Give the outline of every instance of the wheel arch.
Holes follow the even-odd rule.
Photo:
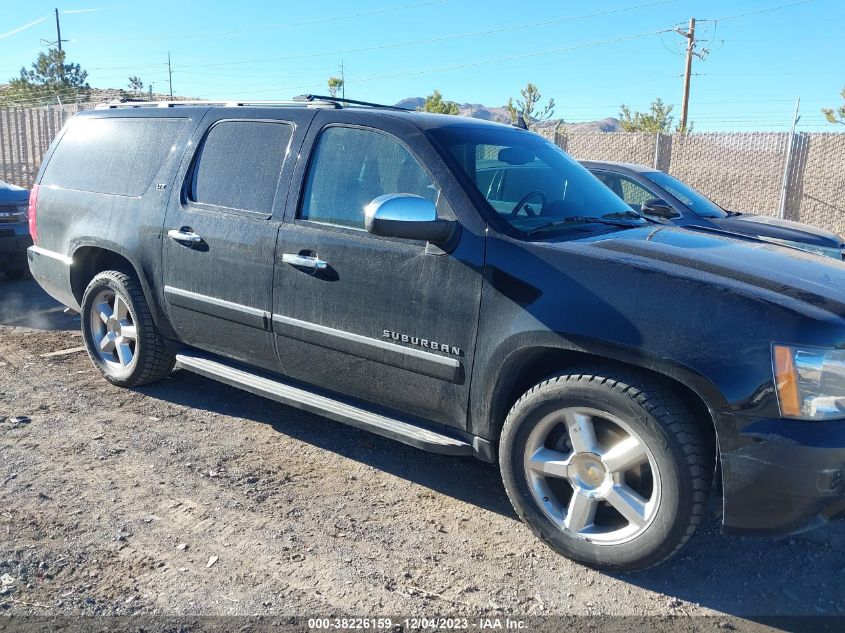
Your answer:
[[[585,365],[610,366],[644,374],[663,383],[680,395],[695,417],[696,421],[710,443],[714,457],[718,459],[718,429],[711,411],[723,404],[723,398],[714,385],[701,376],[685,368],[658,362],[641,355],[638,359],[624,358],[622,354],[598,354],[582,349],[560,345],[540,345],[519,348],[506,355],[495,378],[489,398],[489,436],[493,442],[497,442],[509,410],[518,399],[535,384],[552,375]]]
[[[70,282],[72,294],[78,305],[82,306],[82,298],[89,283],[98,273],[108,270],[121,270],[132,273],[140,283],[145,298],[151,309],[151,313],[155,324],[161,329],[164,320],[158,309],[158,305],[142,266],[128,253],[117,244],[91,243],[76,244],[72,253],[74,265],[71,267]]]

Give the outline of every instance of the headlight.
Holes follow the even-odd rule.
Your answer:
[[[773,345],[773,363],[776,388],[782,417],[813,420],[845,418],[845,350],[812,348],[799,348],[781,345]]]

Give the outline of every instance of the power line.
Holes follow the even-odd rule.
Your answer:
[[[106,10],[98,8],[98,9],[59,10],[57,9],[54,10],[57,29],[57,41],[49,44],[57,44],[60,51],[61,49],[61,43],[71,41],[61,38],[59,19],[59,14],[75,14],[95,12]],[[0,34],[0,39],[4,39],[18,33],[37,25],[48,19],[51,16],[48,14],[12,30],[5,33]]]
[[[64,14],[78,14],[91,13],[110,10],[109,7],[103,7],[99,8],[92,8],[80,9],[62,10],[61,13]]]
[[[660,0],[654,2],[576,16],[570,16],[543,21],[497,28],[483,31],[464,33],[427,39],[385,44],[361,48],[322,52],[318,51],[300,55],[253,60],[200,64],[192,66],[197,68],[252,63],[259,63],[294,60],[319,56],[332,56],[374,51],[411,46],[424,45],[491,35],[527,29],[602,16],[665,4],[677,1],[678,0]]]
[[[653,2],[575,16],[568,16],[542,21],[509,26],[492,29],[417,40],[399,42],[349,49],[326,51],[309,51],[308,53],[268,58],[263,58],[211,63],[194,64],[186,66],[192,68],[205,68],[258,63],[269,63],[302,59],[309,59],[319,56],[335,56],[358,53],[439,43],[456,40],[487,36],[502,33],[534,28],[619,13],[676,2],[678,0],[660,0]],[[142,68],[142,66],[128,67],[94,67],[87,70],[105,70]]]
[[[379,15],[440,4],[444,4],[448,0],[431,0],[424,2],[344,15],[313,19],[295,23],[287,23],[212,32],[188,33],[141,37],[127,37],[85,40],[91,42],[102,42],[106,43],[136,41],[154,41],[161,40],[215,37],[247,33],[264,32],[272,30],[286,29],[371,16]]]
[[[840,76],[843,71],[815,72],[804,72],[800,71],[790,72],[778,72],[762,73],[754,71],[749,72],[731,73],[694,73],[694,76],[797,76]]]
[[[401,73],[362,78],[350,81],[350,83],[358,83],[416,75],[462,69],[523,59],[566,52],[579,49],[609,44],[670,32],[675,29],[668,28],[658,30],[572,46],[533,52],[478,61],[433,68],[412,70]],[[544,24],[585,18],[590,16],[629,10],[662,4],[672,0],[663,0],[659,2],[638,5],[582,16],[573,16],[524,25],[518,25],[491,30],[495,32],[509,31],[521,28],[529,28]],[[411,42],[389,44],[371,48],[397,47],[397,46],[422,44],[434,41],[441,41],[448,38],[455,39],[466,37],[473,37],[490,33],[490,30],[485,32],[461,34]],[[720,20],[733,19],[808,3],[813,0],[802,0],[802,1],[758,11],[715,19]],[[315,87],[322,84],[315,83],[291,88],[275,88],[270,90],[250,91],[250,93],[269,92],[280,92],[284,90],[290,90]],[[255,63],[247,60],[232,62],[225,62],[217,65],[224,65],[250,63]],[[343,19],[354,16],[342,16],[334,19]],[[215,66],[215,64],[205,64],[197,66]],[[154,67],[161,68],[163,64],[155,64]],[[760,73],[747,73],[753,76]],[[287,58],[276,58],[274,61]],[[327,54],[336,54],[335,51]],[[424,6],[422,5],[408,5],[412,6]],[[259,64],[262,60],[256,60]],[[437,4],[432,2],[427,4]],[[618,107],[614,105],[609,107]]]
[[[393,74],[361,78],[349,82],[351,83],[359,83],[439,72],[443,72],[525,59],[541,56],[562,53],[641,38],[673,30],[669,28],[613,38],[571,46],[489,59],[446,66],[415,70],[410,70]],[[250,91],[251,94],[307,89],[316,85],[314,82],[304,85],[255,91]]]
[[[689,107],[689,101],[691,82],[693,57],[698,57],[703,61],[709,53],[708,48],[702,48],[700,52],[695,48],[701,38],[696,38],[695,32],[696,24],[696,18],[692,17],[689,21],[688,27],[685,31],[676,27],[675,32],[687,39],[682,101],[679,128],[684,131],[687,126]],[[719,18],[704,20],[700,22],[711,22],[715,24],[721,21],[745,17],[806,4],[814,0],[798,0],[800,1],[788,4]]]
[[[799,1],[783,5],[776,6],[754,11],[747,12],[724,17],[698,20],[701,22],[718,22],[755,15],[806,4],[813,2],[815,0],[799,0]]]
[[[321,52],[312,51],[307,54],[268,58],[190,65],[182,66],[186,68],[201,68],[283,61],[314,57],[320,55],[337,55],[435,43],[452,40],[484,36],[493,34],[542,26],[617,13],[655,6],[675,1],[676,0],[659,0],[659,1],[576,16],[570,16],[543,21],[494,29],[412,41],[393,43],[361,48]],[[318,23],[329,20],[339,20],[440,3],[439,1],[430,2],[330,18],[307,21],[293,24],[255,27],[259,30],[291,27]],[[802,0],[790,4],[714,19],[707,21],[720,21],[742,17],[808,3],[813,0]],[[146,67],[159,67],[160,63],[131,66],[92,67],[87,70],[133,70]],[[215,35],[242,32],[249,32],[256,29],[239,29],[234,31],[206,33],[183,34],[178,37],[211,36]],[[169,36],[133,39],[139,40],[148,39],[164,39]],[[660,33],[670,32],[674,29],[659,30]],[[133,38],[123,38],[119,41],[127,41]],[[118,41],[116,40],[96,40],[100,41]]]

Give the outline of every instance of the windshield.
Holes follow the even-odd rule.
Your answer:
[[[516,129],[484,127],[451,127],[432,130],[431,134],[451,155],[501,220],[525,234],[531,234],[543,231],[565,231],[584,226],[638,226],[645,223],[643,219],[584,168],[552,143],[535,134]]]
[[[645,172],[644,176],[666,190],[679,200],[697,215],[701,217],[716,218],[728,217],[728,213],[715,203],[685,183],[663,172]]]

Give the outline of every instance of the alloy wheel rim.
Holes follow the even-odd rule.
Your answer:
[[[586,407],[567,407],[544,417],[529,435],[524,456],[525,472],[532,495],[546,516],[566,535],[601,545],[618,545],[632,540],[648,529],[656,515],[661,501],[662,489],[660,474],[652,452],[639,435],[624,421],[606,412]]]
[[[127,302],[120,295],[109,289],[105,289],[100,291],[94,300],[90,315],[91,332],[95,351],[100,359],[111,369],[122,371],[132,366],[135,362],[138,350],[137,329]]]

